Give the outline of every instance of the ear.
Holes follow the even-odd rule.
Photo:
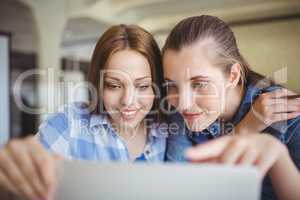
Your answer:
[[[230,71],[229,80],[228,84],[230,85],[228,86],[233,88],[237,86],[240,80],[241,74],[241,68],[240,64],[236,63],[234,64],[233,64]]]

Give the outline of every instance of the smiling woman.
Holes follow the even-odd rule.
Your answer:
[[[161,86],[163,82],[162,70],[160,57],[161,57],[159,48],[153,37],[150,33],[141,31],[137,29],[136,30],[134,25],[128,26],[121,25],[120,28],[114,27],[110,29],[101,37],[96,46],[92,58],[91,65],[88,77],[90,84],[91,82],[96,89],[101,85],[100,78],[101,69],[103,73],[106,66],[107,67],[109,59],[113,54],[121,50],[134,50],[138,55],[143,57],[144,61],[147,60],[147,64],[150,68],[150,73],[153,83],[158,86]],[[97,113],[101,112],[101,98],[98,100],[98,105],[94,112]],[[157,97],[154,102],[154,106],[157,111],[159,110],[159,97]],[[164,95],[162,88],[156,89],[155,92],[160,97]],[[127,62],[131,62],[136,65],[135,61],[131,61],[126,57]],[[123,74],[124,78],[128,78],[128,75]],[[117,64],[121,67],[119,63],[112,63],[113,65]],[[97,95],[101,97],[101,95],[102,94]]]
[[[265,178],[263,184],[261,197],[265,200],[284,199],[300,199],[299,187],[300,183],[300,122],[299,111],[300,100],[296,99],[297,95],[266,79],[252,70],[239,51],[234,34],[228,25],[220,19],[214,16],[202,15],[184,19],[176,25],[167,38],[163,51],[163,65],[165,78],[168,83],[167,95],[169,102],[178,112],[174,116],[173,120],[183,125],[181,131],[188,134],[180,135],[172,135],[168,138],[167,159],[171,161],[190,161],[202,163],[217,163],[235,165],[251,165],[257,167]],[[267,121],[261,130],[252,130],[241,133],[233,128],[239,123],[242,123],[244,117],[249,126],[255,127],[257,121]],[[254,102],[259,96],[266,97],[263,101],[267,115],[273,117],[267,118],[261,116],[259,110]],[[224,124],[233,125],[229,132],[224,132]],[[255,114],[247,119],[247,112]],[[289,120],[284,122],[282,116]],[[231,135],[222,137],[225,133]],[[274,113],[273,107],[277,107]]]
[[[70,159],[101,161],[114,161],[131,162],[135,161],[160,162],[165,159],[166,133],[158,127],[161,120],[159,106],[159,99],[162,94],[162,77],[161,56],[159,48],[151,34],[136,25],[119,25],[112,27],[105,32],[99,40],[94,51],[89,72],[89,82],[93,87],[95,93],[91,95],[91,104],[77,102],[66,106],[64,110],[53,115],[43,122],[36,137],[31,137],[21,140],[12,140],[0,153],[0,185],[20,196],[32,199],[52,199],[56,181],[55,170],[57,155]]]
[[[162,72],[160,51],[154,39],[149,33],[137,26],[131,25],[120,25],[112,27],[105,32],[97,43],[93,54],[88,76],[89,83],[94,87],[95,93],[91,94],[91,100],[89,104],[77,103],[67,107],[66,111],[56,115],[51,118],[42,125],[38,135],[43,145],[51,151],[72,159],[94,160],[105,161],[103,160],[133,161],[138,158],[142,158],[148,161],[162,161],[164,157],[165,139],[155,126],[159,119],[159,99],[162,89],[153,87],[162,85],[161,70]],[[56,127],[59,120],[73,122],[62,125],[64,126]],[[54,125],[57,130],[56,139],[53,140],[54,133],[49,131]],[[154,141],[154,137],[161,138]],[[57,144],[63,141],[63,145]],[[68,140],[75,140],[72,143]],[[97,134],[97,138],[92,136]]]
[[[145,115],[149,113],[153,105],[154,97],[154,92],[152,88],[152,84],[151,71],[147,59],[142,56],[142,55],[131,50],[125,50],[114,53],[111,57],[105,68],[106,73],[104,73],[103,101],[105,110],[108,112],[111,119],[114,123],[124,127],[125,126],[136,127],[145,117]],[[142,96],[145,98],[137,98],[137,96]]]

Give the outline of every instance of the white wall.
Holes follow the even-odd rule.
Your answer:
[[[279,70],[287,66],[287,82],[285,85],[289,88],[300,93],[300,19],[288,20],[271,22],[232,27],[236,35],[241,52],[255,71],[271,76]]]
[[[9,120],[10,115],[9,112],[9,42],[8,37],[0,35],[0,78],[1,82],[0,87],[0,146],[6,142],[9,136],[9,125],[10,127]]]

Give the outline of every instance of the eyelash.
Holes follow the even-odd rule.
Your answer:
[[[201,82],[192,83],[192,88],[197,89],[202,89],[207,87],[208,86],[208,82],[203,82],[205,81]]]
[[[116,90],[121,88],[123,86],[117,85],[119,84],[105,83],[105,87],[109,89]],[[142,91],[143,91],[149,88],[151,86],[149,85],[138,85],[140,86],[136,86],[136,88]]]
[[[192,88],[195,89],[203,89],[207,87],[209,83],[207,81],[203,81],[201,82],[195,82],[191,84]],[[168,91],[172,91],[172,89],[177,89],[177,86],[173,83],[166,83],[167,92]]]
[[[105,83],[105,87],[109,89],[115,90],[121,88],[121,86],[117,84],[109,83]]]
[[[150,86],[151,85],[141,85],[136,87],[138,88],[138,89],[143,91],[144,90],[148,89]]]

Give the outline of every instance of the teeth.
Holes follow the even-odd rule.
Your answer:
[[[122,114],[127,115],[132,115],[136,113],[136,111],[131,111],[129,112],[122,112]]]

